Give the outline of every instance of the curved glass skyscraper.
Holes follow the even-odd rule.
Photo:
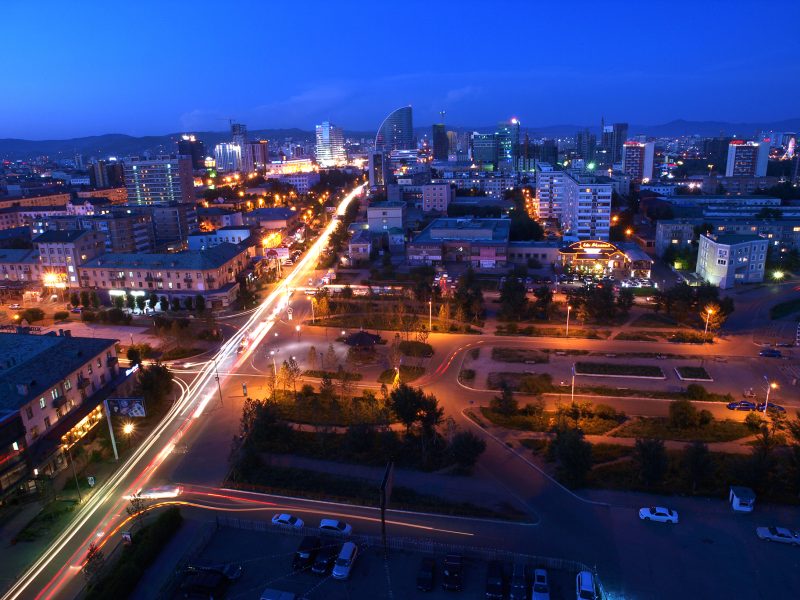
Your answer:
[[[375,143],[375,150],[388,153],[394,150],[414,150],[413,141],[412,106],[406,106],[397,109],[388,115],[384,120],[380,126],[377,133]]]

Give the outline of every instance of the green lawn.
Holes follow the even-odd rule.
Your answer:
[[[321,378],[326,375],[333,380],[337,380],[341,378],[339,371],[315,370],[307,370],[302,374],[307,377]],[[361,381],[364,376],[360,373],[344,371],[340,374],[349,381]]]
[[[400,383],[409,383],[421,377],[426,372],[424,367],[401,365],[400,368]],[[393,383],[395,379],[395,369],[387,369],[380,374],[377,381],[388,385]]]
[[[595,375],[606,375],[646,377],[663,378],[664,374],[660,367],[652,365],[609,363],[587,362],[582,361],[575,364],[575,369],[577,374]]]
[[[402,354],[406,356],[427,358],[432,356],[435,353],[433,348],[430,344],[412,340],[407,341],[401,341],[399,345],[399,349]]]
[[[796,299],[776,304],[770,308],[770,318],[774,320],[785,317],[800,311],[800,299]]]
[[[723,442],[737,440],[752,434],[743,422],[727,420],[714,420],[707,426],[688,429],[674,429],[669,427],[668,419],[659,417],[649,418],[638,417],[627,422],[612,434],[612,437],[652,438],[681,441]]]
[[[545,363],[549,362],[549,355],[539,350],[517,348],[501,347],[493,347],[491,355],[492,359],[499,362],[522,363]]]
[[[681,366],[676,368],[676,370],[682,379],[692,379],[714,381],[713,380],[704,367],[691,366]]]

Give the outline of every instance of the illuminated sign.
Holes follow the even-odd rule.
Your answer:
[[[139,370],[139,364],[134,364],[134,365],[125,371],[126,378],[128,376],[129,376]]]

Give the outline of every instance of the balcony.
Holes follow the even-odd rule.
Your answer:
[[[51,404],[54,409],[57,409],[61,407],[67,403],[67,400],[66,396],[61,396],[51,401]]]

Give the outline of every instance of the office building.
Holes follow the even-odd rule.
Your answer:
[[[476,132],[471,135],[472,160],[475,164],[494,169],[498,163],[498,141],[495,134],[483,134]]]
[[[88,261],[105,252],[106,243],[104,234],[96,231],[72,230],[65,231],[46,231],[32,240],[34,247],[39,253],[42,276],[42,280],[47,287],[73,289],[81,287],[78,277],[78,268]]]
[[[187,156],[191,158],[192,168],[196,170],[203,169],[206,155],[205,145],[202,141],[197,139],[194,135],[182,135],[178,142],[178,155]]]
[[[626,142],[622,148],[622,171],[629,176],[635,181],[647,183],[653,178],[654,157],[654,142],[648,142],[644,143],[636,142]]]
[[[378,130],[375,141],[375,150],[381,152],[388,154],[394,150],[414,150],[412,106],[406,106],[397,109],[388,115],[381,124]]]
[[[237,144],[225,142],[215,145],[214,154],[217,171],[228,172],[236,172],[242,170],[242,147]]]
[[[15,333],[0,333],[0,425],[0,495],[4,500],[36,489],[36,479],[43,477],[50,478],[67,467],[71,457],[78,454],[77,444],[99,424],[105,424],[102,403],[124,377],[119,371],[116,349],[117,340],[109,339]]]
[[[555,169],[551,163],[541,162],[536,165],[536,202],[538,218],[543,220],[554,219],[561,219],[566,198],[566,181],[568,174],[564,171]]]
[[[573,174],[565,178],[566,190],[561,220],[561,227],[565,237],[571,237],[580,240],[608,240],[610,229],[611,203],[612,197],[612,183],[608,177],[591,175]]]
[[[450,148],[448,133],[445,128],[445,124],[432,124],[432,140],[433,160],[438,161],[447,161],[449,158]]]
[[[231,123],[231,140],[233,144],[243,148],[248,140],[247,126],[243,124]]]
[[[499,168],[509,170],[515,170],[517,166],[517,159],[519,155],[520,141],[520,123],[518,119],[512,118],[511,120],[498,123],[496,132],[497,148],[497,163]]]
[[[151,159],[134,157],[126,158],[124,162],[125,179],[128,195],[128,202],[137,204],[152,204],[173,202],[188,203],[194,203],[193,177],[191,159],[184,156],[161,156]]]
[[[749,141],[738,140],[734,140],[729,143],[725,175],[727,177],[762,177],[766,176],[769,153],[769,144]]]
[[[439,183],[437,184],[427,184],[422,186],[422,210],[426,213],[434,212],[440,214],[447,214],[447,208],[451,202],[455,201],[455,188],[448,183]]]
[[[386,201],[372,204],[367,209],[367,219],[369,230],[373,232],[384,232],[394,228],[403,229],[405,220],[405,214],[406,206],[405,202],[399,201]]]
[[[270,163],[269,154],[269,144],[268,140],[259,140],[252,142],[246,142],[244,146],[244,151],[242,161],[242,168],[245,172],[250,173],[255,172],[262,173],[266,171]]]
[[[327,121],[325,121],[320,125],[316,125],[316,159],[319,165],[326,168],[344,165],[347,159],[344,144],[344,137],[343,130]]]
[[[768,240],[755,235],[729,234],[714,235],[710,234],[701,234],[699,238],[697,263],[695,271],[698,277],[723,289],[732,288],[735,284],[746,283],[758,283],[764,280]]]
[[[370,152],[368,169],[369,171],[369,186],[373,189],[386,185],[388,182],[389,174],[388,159],[387,155],[381,152]]]
[[[194,204],[176,203],[149,205],[142,206],[133,204],[125,205],[119,208],[127,213],[139,215],[144,214],[151,216],[154,233],[156,249],[180,249],[189,234],[198,230],[199,226],[196,208]]]

